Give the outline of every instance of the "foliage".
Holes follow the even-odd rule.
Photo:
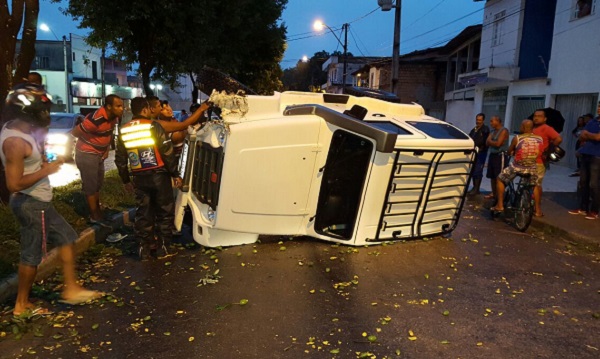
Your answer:
[[[307,62],[298,61],[295,67],[283,71],[283,86],[285,90],[304,91],[310,91],[315,92],[320,91],[320,86],[327,81],[327,72],[322,70],[322,65],[331,55],[325,51],[316,52]]]
[[[81,181],[77,180],[70,184],[53,189],[53,203],[56,209],[75,230],[79,233],[88,227],[87,220],[87,209],[84,196],[81,190]],[[8,206],[0,204],[0,217],[2,220],[0,223],[0,278],[1,278],[13,272],[18,262],[19,254],[19,224]],[[101,190],[101,197],[104,206],[108,207],[113,212],[123,210],[127,208],[135,207],[135,200],[133,195],[125,191],[116,170],[106,172],[104,184]]]
[[[123,1],[111,0],[70,0],[66,13],[81,21],[81,28],[91,28],[88,42],[95,46],[112,46],[118,56],[128,63],[138,63],[140,72],[146,93],[153,93],[149,87],[150,80],[157,80],[175,86],[180,75],[196,74],[205,65],[227,73],[249,86],[263,93],[279,89],[281,83],[277,80],[281,72],[278,64],[284,53],[285,25],[277,24],[288,0],[232,0],[225,2],[218,0],[182,0],[174,2],[151,2],[140,0]]]
[[[35,45],[37,33],[37,24],[39,9],[39,0],[12,0],[10,8],[7,0],[3,0],[0,4],[0,42],[0,100],[5,98],[10,88],[16,83],[21,81],[21,79],[26,78],[35,55]],[[17,37],[22,30],[22,37],[20,51],[17,55],[15,62],[15,56]],[[0,101],[0,113],[1,113],[4,103],[4,100]]]

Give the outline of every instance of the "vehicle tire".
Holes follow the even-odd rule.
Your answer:
[[[515,192],[512,186],[508,184],[505,188],[503,202],[504,211],[505,219],[508,219],[512,217],[511,212],[512,214],[515,206],[516,206],[515,199]]]
[[[533,216],[534,206],[531,191],[527,189],[522,189],[517,195],[517,201],[515,209],[514,207],[515,215],[515,220],[514,224],[517,229],[522,232],[526,231],[531,223]]]

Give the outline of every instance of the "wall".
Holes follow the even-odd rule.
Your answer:
[[[474,101],[448,101],[447,103],[445,120],[450,123],[456,126],[466,133],[468,134],[475,124],[475,120]],[[489,119],[486,118],[486,124],[490,125],[489,124]]]
[[[443,86],[445,77],[445,73],[440,69],[445,68],[445,63],[401,63],[399,67],[399,85],[398,93],[401,100],[404,103],[416,102],[422,105],[427,112],[433,108],[438,109],[440,106],[443,110],[444,89]]]
[[[502,67],[516,65],[518,57],[518,50],[520,43],[520,30],[522,23],[522,17],[525,0],[489,0],[486,4],[484,12],[479,68],[485,68],[493,66]],[[501,39],[500,44],[492,47],[492,39],[494,31],[494,16],[504,10],[506,15],[501,23]]]
[[[77,35],[71,34],[71,48],[75,55],[75,61],[73,61],[73,77],[82,78],[87,78],[91,79],[93,73],[92,66],[94,60],[96,63],[97,79],[101,81],[101,56],[102,54],[101,49],[91,47],[85,42],[83,38]],[[89,63],[85,65],[84,57],[88,59]],[[74,54],[70,54],[71,60],[72,60]]]
[[[555,19],[553,44],[549,69],[549,77],[551,81],[549,88],[550,93],[559,94],[596,93],[600,90],[600,72],[598,59],[600,59],[600,14],[597,0],[595,10],[591,15],[578,19],[571,20],[573,5],[572,0],[558,0],[557,9],[557,14]]]

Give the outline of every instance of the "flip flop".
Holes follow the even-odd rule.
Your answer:
[[[129,235],[124,235],[120,233],[112,233],[114,234],[110,234],[106,239],[107,242],[111,243],[115,243],[120,241]]]
[[[90,301],[103,297],[106,293],[88,290],[81,290],[75,297],[68,299],[62,299],[58,302],[71,305],[76,305],[83,304]]]
[[[500,209],[499,209],[495,207],[491,207],[490,210],[493,212],[497,213],[504,212],[504,208]]]
[[[484,199],[493,199],[495,198],[494,195],[490,194],[486,195],[485,194]]]
[[[534,213],[534,216],[537,217],[544,217],[544,214],[542,213],[540,214]]]
[[[33,308],[35,309],[28,308],[21,312],[22,313],[17,313],[13,311],[13,317],[20,319],[24,319],[33,317],[38,316],[45,316],[54,314],[55,313],[46,308],[40,307]]]

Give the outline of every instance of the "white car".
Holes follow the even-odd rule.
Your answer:
[[[71,132],[74,127],[83,121],[84,116],[80,114],[70,113],[51,113],[51,123],[49,127],[48,134],[46,138],[45,147],[46,154],[52,158],[57,157],[61,157],[66,161],[72,161],[74,158],[76,138],[71,135]]]
[[[255,242],[260,234],[306,236],[349,245],[370,245],[387,241],[411,239],[451,233],[457,225],[464,202],[475,153],[474,143],[466,134],[450,124],[427,116],[420,105],[391,103],[371,98],[332,94],[292,92],[285,92],[267,96],[226,96],[214,93],[210,100],[220,107],[222,119],[189,131],[180,163],[184,184],[177,197],[175,225],[180,230],[186,206],[190,208],[193,219],[193,234],[195,241],[207,247],[228,246]]]

